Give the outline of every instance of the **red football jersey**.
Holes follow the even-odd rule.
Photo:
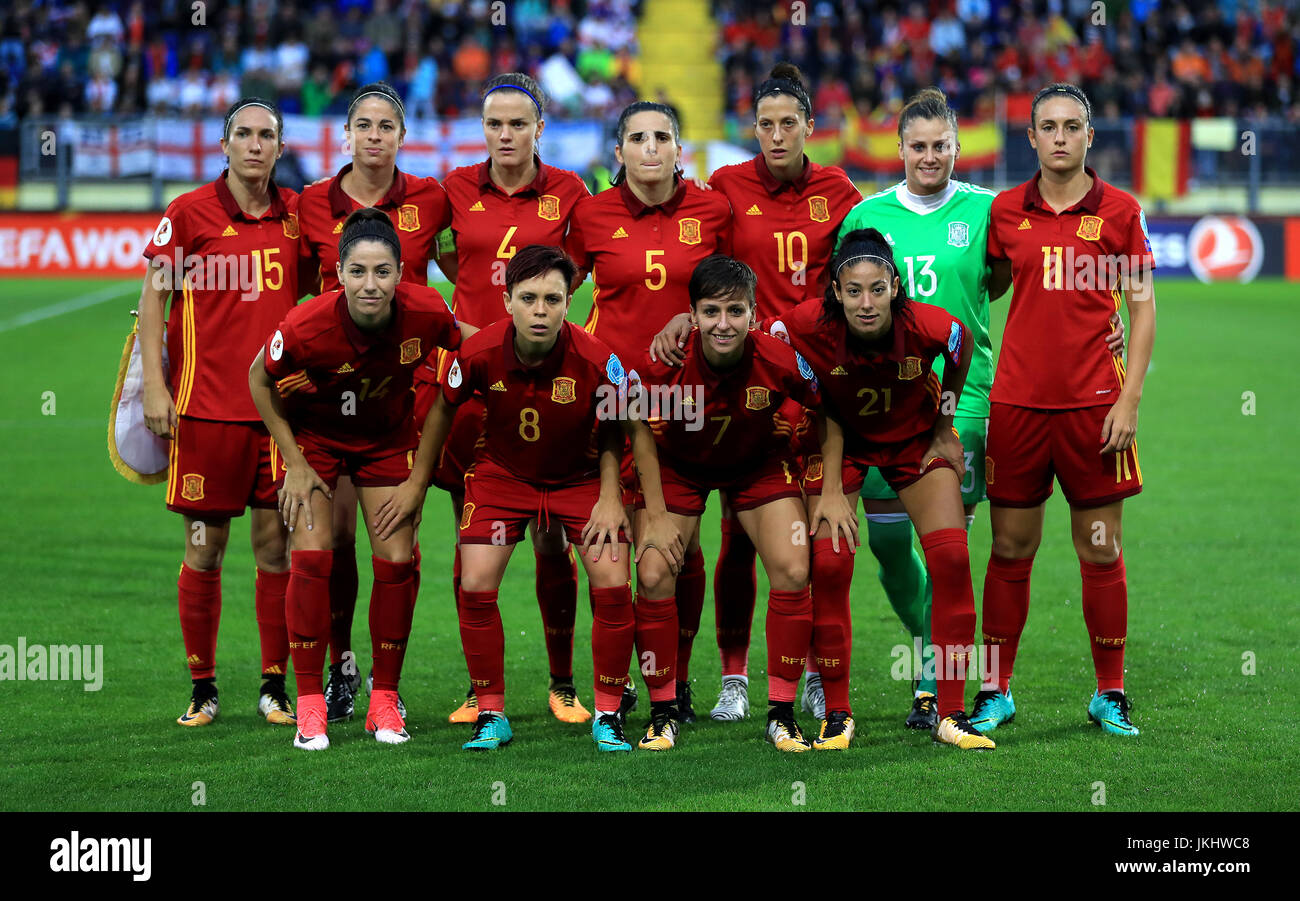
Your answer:
[[[911,301],[905,314],[894,318],[889,348],[884,353],[872,352],[849,334],[842,312],[828,325],[821,320],[822,302],[811,299],[799,305],[788,317],[763,322],[764,330],[776,336],[788,335],[793,347],[812,365],[826,409],[842,424],[845,435],[845,452],[874,465],[886,465],[894,461],[880,458],[877,445],[904,442],[933,429],[940,406],[941,382],[933,370],[933,360],[943,353],[947,364],[959,366],[962,345],[970,340],[969,332],[959,320],[938,306]]]
[[[427,284],[428,261],[436,255],[437,234],[446,226],[449,207],[446,191],[435,177],[417,178],[395,169],[394,181],[389,191],[375,207],[386,212],[396,228],[401,245],[403,269],[402,282],[423,286]],[[303,254],[313,260],[319,268],[320,278],[319,292],[333,291],[341,287],[337,276],[338,244],[344,222],[351,213],[364,207],[343,191],[340,180],[353,168],[349,162],[330,181],[304,188],[299,211],[304,237]]]
[[[1103,182],[1089,167],[1094,186],[1079,203],[1057,215],[1043,200],[1038,187],[1039,174],[1024,184],[1000,193],[992,203],[988,242],[989,257],[1012,260],[1014,288],[990,398],[991,402],[1046,409],[1078,408],[1115,402],[1123,383],[1123,361],[1106,350],[1104,339],[1112,330],[1109,320],[1124,301],[1117,280],[1111,277],[1120,264],[1133,273],[1154,264],[1142,209],[1132,196]]]
[[[816,409],[820,402],[812,369],[784,342],[755,330],[748,334],[742,359],[728,372],[716,372],[704,357],[698,330],[687,336],[682,367],[671,367],[661,361],[655,362],[644,352],[636,369],[628,373],[630,396],[637,385],[648,403],[648,423],[654,433],[660,454],[680,474],[702,484],[736,482],[738,473],[763,465],[773,457],[789,455],[792,430],[789,421],[778,412],[788,398],[807,409]]]
[[[440,294],[433,288],[399,283],[394,300],[394,315],[383,332],[363,332],[352,319],[342,290],[329,291],[291,310],[265,344],[264,364],[287,405],[293,430],[307,432],[340,451],[365,454],[414,448],[417,443],[412,385],[416,369],[436,347],[454,349],[460,346],[459,325]]]
[[[594,286],[592,307],[584,328],[602,339],[622,358],[638,360],[661,328],[676,314],[689,311],[688,283],[696,265],[712,253],[731,253],[731,208],[722,193],[702,190],[679,178],[675,193],[665,203],[649,208],[639,201],[625,182],[579,202],[572,217],[566,247],[578,266],[592,271]]]
[[[450,203],[450,226],[456,234],[457,277],[451,305],[459,320],[481,328],[505,317],[503,296],[506,265],[519,249],[534,244],[563,246],[571,213],[579,200],[590,195],[582,179],[575,173],[549,166],[537,160],[538,172],[532,183],[508,195],[492,182],[489,172],[490,161],[453,170],[443,181]]]
[[[557,485],[594,477],[598,473],[599,427],[617,429],[617,393],[625,384],[625,374],[619,360],[605,343],[565,321],[555,346],[541,365],[531,369],[519,361],[514,348],[515,328],[511,318],[496,321],[467,340],[451,363],[442,389],[448,402],[456,406],[476,394],[485,404],[484,440],[479,443],[475,461],[488,458],[524,482]],[[611,420],[598,423],[598,411]]]
[[[793,183],[780,182],[772,174],[761,153],[749,162],[721,167],[709,178],[709,184],[728,198],[733,211],[732,234],[733,256],[746,262],[757,274],[757,309],[760,317],[784,316],[803,300],[820,296],[824,285],[822,281],[833,251],[837,230],[850,210],[861,200],[861,194],[840,167],[822,167],[804,158],[804,171]]]
[[[167,261],[167,270],[185,274],[179,298],[173,293],[167,324],[169,378],[178,415],[218,421],[261,421],[249,392],[242,387],[247,379],[247,368],[267,335],[306,291],[299,277],[300,227],[297,211],[299,195],[270,184],[271,207],[260,219],[249,218],[240,208],[226,184],[226,172],[215,181],[173,199],[143,253],[148,260]]]

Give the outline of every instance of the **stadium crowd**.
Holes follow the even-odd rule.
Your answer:
[[[493,72],[524,70],[535,72],[554,103],[553,116],[604,117],[634,99],[636,39],[632,0],[511,0],[505,26],[492,21],[504,11],[485,0],[362,0],[253,0],[244,4],[125,0],[105,3],[19,0],[0,12],[0,120],[34,114],[131,114],[147,112],[219,115],[240,95],[274,97],[284,113],[342,114],[357,85],[383,80],[396,85],[413,117],[453,116],[476,112],[480,88]]]
[[[727,108],[742,119],[752,116],[752,90],[779,59],[793,62],[810,76],[819,127],[836,124],[847,114],[886,120],[896,115],[906,99],[927,85],[939,85],[962,116],[992,116],[997,91],[1007,92],[1009,117],[1028,119],[1028,101],[1041,83],[1066,80],[1083,86],[1101,117],[1151,116],[1178,117],[1279,114],[1300,121],[1300,104],[1295,96],[1300,10],[1294,0],[1188,0],[1162,3],[1146,0],[1105,3],[1105,21],[1099,21],[1092,0],[904,0],[900,2],[810,2],[797,20],[789,3],[716,0],[713,11],[722,29],[722,57],[726,72]]]

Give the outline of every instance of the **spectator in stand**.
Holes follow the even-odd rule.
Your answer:
[[[208,97],[208,90],[207,79],[202,71],[190,69],[181,78],[178,90],[178,104],[183,115],[197,117],[207,112],[206,105]]]
[[[295,25],[286,33],[284,41],[275,49],[275,74],[278,93],[281,97],[298,95],[305,81],[310,54],[309,48],[303,40],[300,30]]]
[[[301,105],[303,114],[309,116],[323,115],[335,96],[331,86],[328,69],[322,62],[316,62],[313,66],[310,78],[304,82],[301,92]]]
[[[392,56],[400,50],[402,42],[402,23],[400,15],[392,10],[391,0],[374,0],[374,8],[366,19],[363,34],[367,41],[387,56]]]
[[[99,114],[103,115],[112,112],[116,103],[118,87],[115,81],[108,73],[101,71],[95,74],[87,85],[85,94],[86,106],[86,111],[92,114]]]
[[[233,73],[226,71],[217,74],[212,78],[207,87],[205,102],[206,110],[209,115],[219,115],[232,106],[240,97],[239,83]]]
[[[1180,49],[1173,57],[1171,64],[1171,71],[1174,78],[1185,85],[1197,86],[1211,80],[1211,73],[1209,64],[1205,56],[1196,46],[1192,39],[1189,35],[1183,39]]]
[[[261,32],[254,37],[253,43],[244,50],[241,56],[242,84],[242,96],[276,96],[275,83],[277,62],[275,50],[269,46],[267,33]]]
[[[942,14],[932,23],[929,39],[930,47],[937,56],[946,58],[950,54],[961,55],[967,41],[965,31],[961,23],[953,14],[951,3],[944,5]]]
[[[452,68],[457,77],[463,81],[477,83],[485,82],[491,71],[491,59],[487,51],[475,36],[467,35],[461,41],[452,59]]]

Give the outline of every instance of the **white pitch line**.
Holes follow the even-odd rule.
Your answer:
[[[26,312],[5,320],[0,320],[0,334],[9,331],[50,318],[87,308],[114,299],[128,296],[138,289],[138,282],[124,281],[81,296]]]

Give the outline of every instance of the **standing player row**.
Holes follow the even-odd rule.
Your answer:
[[[484,118],[491,156],[472,180],[480,196],[471,202],[473,191],[466,191],[465,227],[457,230],[457,261],[468,266],[449,266],[457,280],[457,297],[475,274],[496,282],[504,264],[520,245],[510,240],[522,227],[534,224],[531,217],[515,226],[506,211],[502,238],[494,248],[474,247],[475,242],[492,230],[471,225],[473,212],[487,212],[484,198],[503,199],[503,209],[516,215],[535,201],[536,218],[542,222],[567,225],[566,244],[584,269],[592,269],[597,291],[587,329],[598,336],[602,332],[631,348],[639,339],[643,348],[658,325],[663,325],[675,310],[682,311],[683,282],[700,258],[713,251],[742,246],[742,234],[754,249],[756,262],[773,255],[770,246],[766,255],[759,251],[760,245],[775,242],[775,277],[763,272],[759,280],[759,303],[775,310],[787,294],[797,298],[809,285],[812,273],[828,259],[832,236],[851,200],[833,204],[824,193],[809,193],[824,186],[813,181],[820,171],[800,154],[802,139],[812,132],[811,110],[796,72],[774,71],[773,78],[760,87],[758,133],[764,152],[749,164],[716,173],[712,182],[731,201],[730,205],[680,178],[675,169],[678,151],[677,129],[670,110],[650,104],[635,104],[620,117],[618,151],[624,179],[620,185],[594,198],[585,198],[579,182],[569,211],[558,194],[537,193],[546,189],[548,179],[560,171],[544,167],[532,154],[532,144],[542,130],[540,91],[519,77],[511,76],[489,89]],[[355,127],[354,165],[331,181],[326,192],[331,217],[343,214],[349,204],[353,208],[374,203],[395,205],[397,227],[406,234],[423,231],[420,203],[404,203],[408,178],[389,166],[387,179],[350,177],[361,157],[379,162],[375,168],[383,172],[386,134],[400,133],[401,102],[380,88],[361,92],[349,117],[349,128]],[[691,538],[695,553],[689,557],[676,589],[683,621],[677,659],[686,661],[703,599],[703,566],[698,554],[698,535]],[[552,655],[552,710],[581,710],[571,687],[571,667],[567,687]],[[411,268],[421,272],[433,245],[426,234],[423,245],[408,250],[404,234],[402,245],[402,262],[413,256],[420,265]],[[429,220],[438,215],[439,188],[433,179],[409,180],[427,185],[430,205],[424,212]],[[732,528],[724,527],[724,560],[753,558],[752,548],[729,548]],[[673,697],[683,713],[689,711],[689,690],[683,691],[684,680],[673,688]],[[489,116],[494,90],[498,99],[509,99],[515,108]],[[456,223],[457,203],[446,204],[437,226]],[[308,240],[316,249],[317,265],[323,273],[328,242]],[[855,200],[857,194],[837,170],[820,170],[828,173],[832,187],[846,185]],[[187,716],[204,707],[205,700],[199,697],[200,683],[209,680],[196,676],[195,703]],[[744,222],[755,227],[742,229],[737,201],[762,196],[745,207]],[[471,304],[467,298],[488,296],[492,291],[466,288],[464,306]],[[568,644],[571,661],[573,603],[568,604]],[[196,355],[173,354],[173,362],[180,358],[183,377],[186,358],[191,369]],[[189,480],[179,476],[183,486],[202,485],[203,480]],[[521,150],[528,150],[527,165],[509,165],[520,162]],[[496,251],[490,267],[484,258],[488,249]],[[719,607],[720,645],[725,608]],[[520,145],[512,131],[531,136]],[[236,179],[237,174],[225,173],[218,184]],[[563,535],[552,537],[552,542],[564,549]],[[347,642],[332,635],[332,644],[345,647]],[[476,438],[472,416],[466,434]],[[367,113],[365,104],[388,106]],[[369,145],[360,140],[363,131],[369,132]],[[721,605],[724,592],[715,591],[715,598]],[[490,126],[494,126],[498,136],[494,146]],[[265,271],[273,273],[277,270],[266,261]],[[251,109],[269,109],[269,105],[254,104]],[[284,288],[288,278],[282,278],[276,288]],[[178,478],[177,470],[186,467],[173,467],[173,481]],[[215,688],[210,697],[215,713]],[[353,680],[349,687],[354,695],[357,686]],[[463,302],[453,299],[453,305],[459,309]],[[748,588],[750,612],[753,589]],[[431,398],[434,389],[426,389],[425,396]],[[720,561],[719,573],[729,568]],[[752,562],[742,568],[752,573]],[[764,286],[770,286],[770,297],[766,295]],[[181,590],[183,611],[186,594]],[[528,114],[530,103],[536,118]],[[336,658],[336,668],[345,661]],[[418,186],[412,185],[412,199]],[[572,558],[565,561],[571,570]],[[801,222],[805,213],[809,224]],[[449,176],[448,186],[456,182]],[[577,182],[574,176],[565,183]],[[345,617],[350,625],[350,610]],[[349,582],[346,578],[330,581]]]

